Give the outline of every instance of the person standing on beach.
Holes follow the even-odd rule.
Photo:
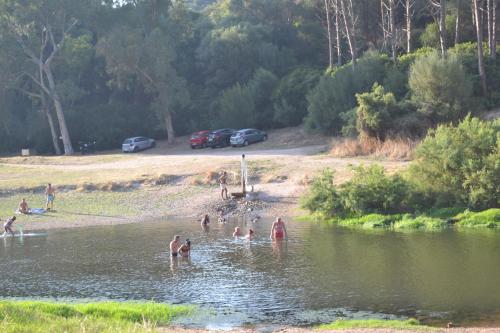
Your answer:
[[[53,209],[54,202],[55,196],[55,189],[56,188],[52,187],[51,183],[48,183],[48,185],[45,191],[46,199],[46,210],[48,211],[52,209]]]
[[[227,172],[225,171],[224,170],[219,178],[219,182],[221,191],[221,196],[223,200],[226,199],[230,199],[228,198],[227,183]],[[225,193],[225,198],[224,196]]]
[[[177,257],[178,253],[178,250],[180,246],[180,236],[176,235],[175,235],[173,240],[171,241],[169,246],[170,248],[171,256],[173,257]]]
[[[272,227],[271,232],[270,238],[274,240],[283,239],[288,237],[285,225],[281,218],[282,217],[278,217],[273,223]]]

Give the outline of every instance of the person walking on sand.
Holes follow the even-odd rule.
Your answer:
[[[219,178],[219,182],[221,191],[221,196],[223,200],[226,199],[230,199],[228,198],[227,181],[227,172],[225,171],[224,170]]]
[[[6,221],[6,223],[4,223],[4,232],[3,236],[4,236],[8,233],[10,233],[13,237],[14,235],[14,231],[13,233],[12,226],[17,217],[13,216],[11,218]]]
[[[21,202],[19,204],[18,211],[23,214],[30,214],[31,212],[25,198],[23,198]]]
[[[45,191],[46,199],[46,210],[48,211],[52,209],[53,209],[54,202],[55,196],[55,189],[56,188],[52,187],[51,183],[48,183],[48,185]]]
[[[180,237],[179,235],[175,235],[173,240],[171,241],[169,246],[170,248],[171,256],[173,257],[177,257],[179,248],[180,246]]]
[[[281,218],[282,217],[278,217],[273,223],[272,227],[271,232],[270,238],[275,240],[280,239],[287,239],[287,233],[286,229],[285,224]]]

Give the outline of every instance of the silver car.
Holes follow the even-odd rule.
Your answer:
[[[129,138],[125,139],[122,145],[122,151],[125,152],[135,152],[146,149],[155,147],[156,144],[154,139],[149,138],[145,137],[131,137],[133,138]]]
[[[267,141],[267,133],[259,130],[250,128],[251,129],[242,129],[236,132],[232,135],[230,139],[230,143],[233,147],[240,146],[246,146],[252,143],[263,141]]]

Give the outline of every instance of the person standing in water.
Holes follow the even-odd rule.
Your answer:
[[[17,217],[13,216],[11,218],[6,221],[6,223],[4,223],[4,236],[8,233],[10,233],[13,237],[14,235],[14,231],[13,233],[12,226]]]
[[[210,219],[208,214],[206,214],[201,220],[201,226],[205,227],[209,225],[210,223]]]
[[[185,243],[180,246],[178,251],[181,256],[184,257],[189,257],[190,255],[191,243],[189,239],[186,239]]]
[[[46,210],[48,211],[52,209],[53,209],[54,202],[55,196],[55,189],[56,188],[52,187],[51,183],[48,183],[48,185],[45,191],[46,199]]]
[[[271,232],[270,238],[275,240],[280,239],[287,239],[287,233],[286,229],[285,224],[279,216],[273,223],[272,227]]]
[[[230,199],[228,198],[227,181],[227,172],[225,171],[224,170],[219,178],[219,182],[221,191],[221,196],[223,200],[226,199]]]
[[[240,237],[242,236],[241,229],[238,225],[236,228],[235,226],[235,229],[233,233],[233,237]]]
[[[180,246],[180,236],[176,235],[175,235],[173,240],[171,241],[169,246],[170,248],[171,256],[173,257],[177,257],[178,253],[178,250]]]
[[[254,233],[253,229],[250,228],[248,231],[248,235],[247,233],[246,237],[248,240],[252,240],[253,238]]]

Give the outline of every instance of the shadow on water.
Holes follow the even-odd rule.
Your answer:
[[[356,231],[317,224],[288,222],[289,240],[274,242],[269,239],[271,221],[261,220],[255,223],[243,220],[230,221],[225,224],[212,223],[209,227],[201,227],[198,221],[171,220],[162,222],[51,231],[42,237],[23,237],[19,239],[4,239],[0,251],[0,269],[4,283],[0,285],[1,297],[26,298],[152,300],[162,302],[197,304],[203,309],[196,316],[183,319],[182,324],[213,328],[224,328],[245,325],[268,324],[307,325],[331,321],[337,318],[396,318],[410,316],[437,323],[448,320],[459,322],[479,320],[500,313],[500,294],[497,290],[500,273],[500,233],[495,231],[461,232],[450,230],[438,233],[412,233]],[[167,245],[176,233],[193,241],[191,258],[170,258]],[[256,232],[253,240],[231,237],[237,224],[245,234],[250,227]]]

